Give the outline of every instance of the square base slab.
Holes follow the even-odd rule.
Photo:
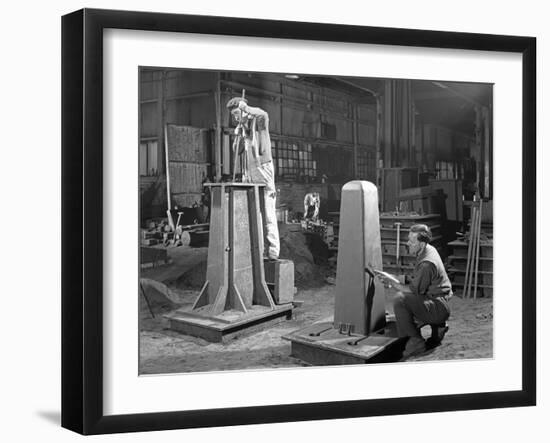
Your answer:
[[[385,328],[379,330],[368,336],[353,334],[342,333],[335,329],[332,322],[321,322],[312,325],[282,337],[282,338],[291,342],[291,356],[313,365],[336,365],[372,363],[396,361],[400,355],[405,339],[397,337],[394,323],[388,323]]]
[[[180,310],[166,316],[170,323],[170,329],[189,335],[201,338],[211,342],[224,342],[242,335],[265,329],[286,319],[292,319],[292,312],[293,306],[290,302],[290,304],[278,305],[273,309],[263,306],[256,305],[249,308],[247,313],[234,310],[225,311],[218,315],[214,316],[208,316],[208,306],[203,307],[192,311]]]

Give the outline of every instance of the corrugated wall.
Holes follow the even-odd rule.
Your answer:
[[[277,168],[279,173],[276,181],[293,183],[302,182],[310,187],[321,180],[323,176],[332,183],[340,184],[355,178],[367,179],[374,182],[376,175],[376,105],[356,104],[356,98],[345,93],[302,82],[288,80],[279,75],[186,70],[142,71],[140,85],[140,133],[142,140],[158,140],[158,171],[165,171],[163,131],[166,123],[205,129],[209,131],[211,141],[207,149],[212,160],[218,158],[227,162],[232,157],[222,152],[231,146],[227,139],[233,132],[225,104],[230,97],[240,96],[244,88],[250,106],[260,107],[269,113],[275,165],[283,164],[282,151],[296,149],[296,160],[286,152],[286,165],[292,164],[294,168]],[[219,78],[221,137],[219,145],[215,143],[216,135],[215,128],[217,119],[215,95],[218,90]],[[210,165],[208,172],[211,178],[216,173],[215,165]],[[222,151],[218,156],[214,155],[216,146]],[[295,172],[308,167],[305,174]]]

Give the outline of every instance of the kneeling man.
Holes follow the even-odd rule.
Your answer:
[[[437,346],[441,341],[447,329],[446,321],[450,314],[448,301],[452,296],[452,287],[440,256],[436,248],[429,244],[432,238],[431,231],[427,225],[417,224],[410,227],[407,245],[410,253],[416,256],[416,263],[411,282],[406,285],[395,283],[388,283],[399,291],[394,300],[394,308],[398,337],[409,337],[403,354],[404,358],[424,352],[427,347]],[[415,319],[420,322],[430,324],[432,328],[432,335],[426,342],[422,337]]]

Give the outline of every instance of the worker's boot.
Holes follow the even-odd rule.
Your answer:
[[[423,338],[419,337],[410,337],[406,345],[402,355],[403,360],[408,358],[412,356],[420,354],[426,351],[426,343]]]
[[[441,324],[435,325],[431,325],[432,332],[431,337],[427,338],[426,345],[429,350],[430,349],[440,345],[445,335],[449,328],[447,322]]]

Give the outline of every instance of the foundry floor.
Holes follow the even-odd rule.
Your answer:
[[[140,374],[153,374],[277,368],[305,366],[303,362],[290,356],[290,342],[282,340],[282,336],[320,320],[326,320],[332,317],[334,304],[335,286],[327,283],[299,289],[294,298],[304,303],[293,310],[293,318],[282,322],[265,330],[224,343],[211,343],[201,339],[183,335],[169,329],[168,321],[163,315],[178,307],[191,306],[200,289],[182,287],[181,274],[200,265],[206,259],[206,248],[179,247],[168,251],[174,262],[170,265],[142,272],[142,277],[165,283],[169,289],[172,302],[170,306],[152,302],[152,307],[156,317],[152,318],[144,299],[140,296]],[[452,316],[449,320],[450,329],[441,345],[428,353],[409,359],[413,361],[491,358],[493,353],[493,303],[491,298],[465,299],[456,296],[451,299]],[[429,333],[429,328],[424,328],[423,332]]]

